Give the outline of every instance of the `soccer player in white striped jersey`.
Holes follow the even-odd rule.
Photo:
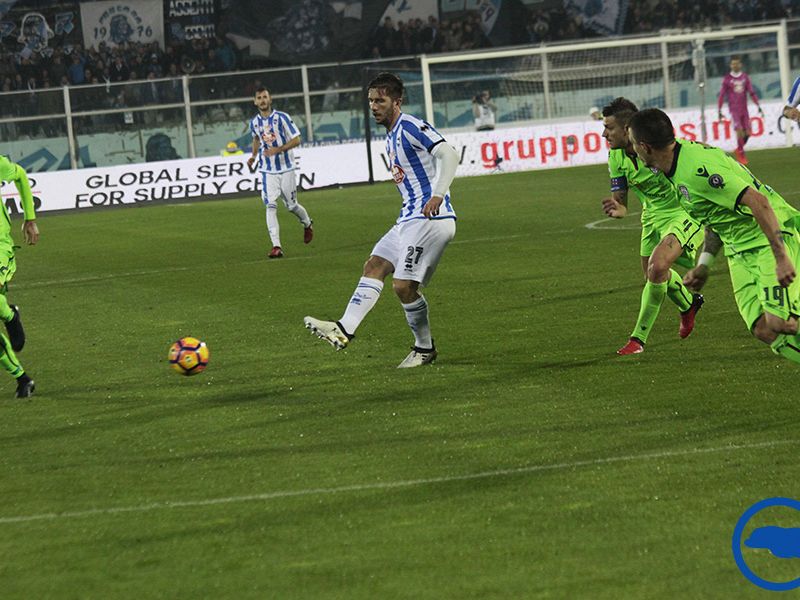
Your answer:
[[[783,109],[783,116],[796,122],[800,123],[800,110],[797,108],[800,103],[800,77],[797,77],[793,84],[786,105]]]
[[[255,91],[254,103],[260,112],[250,121],[250,129],[253,139],[252,154],[248,161],[248,165],[252,170],[254,163],[261,176],[261,189],[262,199],[266,207],[266,223],[272,246],[268,258],[279,258],[283,257],[277,213],[277,201],[280,196],[286,208],[295,215],[304,227],[304,243],[311,243],[313,236],[312,221],[304,207],[297,202],[297,191],[293,150],[301,143],[300,133],[290,116],[286,113],[273,109],[269,91],[262,87]]]
[[[402,112],[403,82],[395,74],[381,73],[368,84],[369,105],[376,122],[387,128],[386,151],[390,161],[392,175],[402,198],[402,206],[396,223],[376,244],[364,266],[362,275],[340,321],[324,321],[307,316],[303,322],[313,333],[339,350],[347,346],[364,318],[375,305],[382,291],[386,277],[393,272],[393,289],[401,302],[415,341],[412,350],[397,368],[416,367],[431,363],[438,357],[430,329],[428,303],[418,289],[428,284],[448,244],[455,236],[456,216],[450,201],[449,189],[458,165],[458,154],[431,125],[420,119]]]

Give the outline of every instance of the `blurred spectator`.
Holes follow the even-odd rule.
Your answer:
[[[491,98],[490,90],[484,90],[474,96],[472,102],[472,107],[475,126],[477,131],[491,130],[495,128],[495,123],[496,107]]]
[[[72,63],[68,69],[67,72],[70,82],[74,85],[78,85],[85,82],[85,60],[80,55],[74,54],[72,58]]]

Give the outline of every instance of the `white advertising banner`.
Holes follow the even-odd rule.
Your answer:
[[[163,0],[108,0],[110,1],[80,2],[81,20],[85,47],[97,47],[102,42],[113,47],[124,43],[135,42],[148,43],[156,41],[163,47],[164,41],[163,12]]]
[[[249,153],[239,156],[173,160],[120,166],[29,174],[37,210],[43,211],[140,204],[165,201],[260,193],[262,183],[260,174],[250,172],[246,164]],[[456,176],[471,176],[500,172],[533,171],[541,169],[606,163],[608,147],[602,136],[602,123],[588,120],[486,131],[445,134],[458,153],[461,161]],[[369,181],[369,172],[364,141],[320,146],[302,147],[296,151],[298,185],[304,190]],[[782,102],[763,103],[765,117],[751,117],[752,134],[746,149],[754,149],[786,146],[786,141],[781,114]],[[700,115],[698,110],[671,112],[677,137],[700,140]],[[707,142],[731,152],[736,147],[735,134],[729,121],[709,122],[707,126]],[[391,176],[383,139],[374,140],[371,148],[374,180],[389,181]],[[11,212],[21,212],[15,187],[7,182],[0,190],[3,199]]]

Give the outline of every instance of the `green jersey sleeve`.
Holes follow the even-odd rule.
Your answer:
[[[608,165],[610,181],[610,188],[612,192],[617,191],[627,190],[628,186],[627,177],[623,166],[624,158],[624,151],[620,149],[609,151]]]
[[[26,171],[19,165],[11,161],[6,156],[0,156],[0,180],[4,181],[13,182],[19,192],[25,220],[33,220],[36,218],[32,193]]]

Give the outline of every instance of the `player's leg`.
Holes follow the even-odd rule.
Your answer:
[[[645,283],[640,302],[640,309],[635,326],[626,344],[616,352],[621,355],[637,354],[642,352],[654,322],[666,295],[665,286],[653,286],[649,280],[649,266],[652,255],[660,243],[661,236],[658,229],[650,219],[642,223],[640,250],[643,271],[645,278]]]
[[[738,112],[732,115],[733,124],[736,132],[737,146],[735,153],[737,160],[743,164],[747,164],[747,159],[744,150],[744,146],[749,136],[749,114],[746,112]]]
[[[304,243],[309,243],[313,237],[312,221],[306,210],[297,200],[297,195],[296,176],[294,170],[281,174],[281,186],[283,201],[287,209],[298,218],[304,228]]]
[[[678,265],[688,268],[694,267],[696,250],[702,246],[704,234],[703,226],[686,216],[678,216],[667,223],[664,231],[665,236],[658,248],[654,253],[658,255],[663,270],[666,261],[671,260],[667,285],[667,296],[677,307],[681,316],[679,330],[679,337],[684,338],[688,337],[693,331],[697,314],[705,300],[702,294],[691,292],[685,285],[681,276],[671,266]],[[678,255],[675,242],[681,251]],[[664,255],[660,255],[662,248],[666,251]]]
[[[364,265],[362,275],[339,321],[326,321],[307,316],[304,320],[305,326],[322,339],[327,341],[338,350],[344,348],[354,336],[357,328],[376,304],[383,289],[385,277],[394,271],[397,260],[399,253],[399,237],[398,226],[394,225],[378,242],[373,249],[369,258]]]
[[[16,269],[16,263],[13,248],[10,246],[0,245],[0,319],[5,325],[12,348],[16,353],[23,349],[25,342],[25,335],[18,308],[14,305],[9,304],[7,298],[8,284],[15,273]]]
[[[269,254],[269,258],[279,258],[283,256],[280,237],[280,231],[277,213],[277,199],[281,195],[280,176],[272,174],[262,173],[262,197],[266,210],[266,221],[268,233],[272,244],[272,248]]]
[[[769,248],[762,248],[755,256],[754,261],[758,279],[757,284],[752,287],[751,295],[757,295],[761,313],[753,325],[752,330],[755,337],[770,345],[773,352],[796,363],[800,363],[800,335],[798,335],[798,315],[800,315],[800,280],[796,280],[787,287],[781,287],[776,278],[774,256]],[[800,246],[794,237],[787,236],[785,242],[787,251],[795,264],[800,260]]]
[[[13,377],[17,380],[17,389],[15,393],[16,397],[30,397],[34,391],[34,381],[26,374],[14,351],[21,349],[24,344],[25,338],[18,312],[15,306],[9,305],[6,296],[8,283],[15,273],[16,267],[13,249],[9,247],[0,249],[0,317],[5,323],[10,334],[14,334],[13,343],[4,335],[0,333],[0,366]]]
[[[414,336],[415,342],[411,352],[400,364],[399,368],[415,367],[433,362],[437,354],[431,332],[428,303],[425,297],[419,292],[419,288],[428,284],[436,269],[446,247],[455,235],[455,219],[443,219],[441,220],[416,220],[403,224],[401,236],[401,248],[403,252],[401,267],[395,271],[393,282],[393,290],[400,300],[403,307],[407,322]]]
[[[35,387],[35,383],[25,371],[15,354],[12,348],[9,340],[4,334],[0,334],[0,366],[16,379],[17,388],[14,395],[19,398],[29,397],[33,394]]]

